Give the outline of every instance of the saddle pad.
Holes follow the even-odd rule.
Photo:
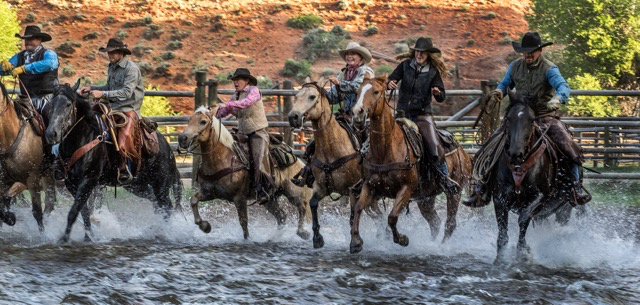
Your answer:
[[[360,149],[362,145],[363,139],[361,139],[358,135],[358,134],[351,125],[347,122],[343,116],[336,116],[336,120],[341,127],[346,131],[348,135],[352,145],[356,151]],[[367,132],[364,133],[367,134]]]
[[[270,149],[270,157],[275,161],[276,167],[281,168],[285,168],[291,166],[297,162],[297,157],[294,155],[292,150],[289,146],[285,144],[286,148],[280,145],[274,146]]]
[[[418,131],[409,125],[403,124],[399,124],[402,128],[406,141],[411,148],[417,158],[421,159],[422,154],[423,150],[422,145],[422,138]],[[413,125],[415,126],[415,122]]]

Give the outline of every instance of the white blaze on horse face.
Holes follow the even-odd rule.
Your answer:
[[[361,114],[360,112],[362,111],[364,96],[365,96],[367,91],[372,88],[372,84],[367,84],[362,87],[358,100],[356,104],[353,108],[352,111],[356,116],[360,116]]]
[[[524,112],[520,111],[519,113],[518,111],[517,117],[520,118],[524,115]]]

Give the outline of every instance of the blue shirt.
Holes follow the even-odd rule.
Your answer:
[[[42,60],[26,64],[25,65],[25,71],[30,74],[38,74],[51,71],[59,67],[58,55],[54,51],[47,49],[44,54]],[[9,61],[15,68],[18,64],[18,56],[20,56],[19,52],[9,59]],[[8,74],[12,71],[3,71],[3,74]]]
[[[570,94],[570,89],[567,83],[560,73],[560,72],[557,66],[551,66],[545,73],[547,81],[556,91],[556,96],[560,97],[560,101],[563,105],[568,102]],[[499,89],[503,92],[503,96],[506,95],[507,88],[513,88],[512,73],[512,69],[513,63],[511,63],[508,68],[506,73],[502,81],[498,84],[497,89]]]

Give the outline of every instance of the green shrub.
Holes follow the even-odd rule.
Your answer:
[[[326,77],[336,76],[336,72],[331,68],[325,68],[321,73],[321,77],[323,77],[328,78]]]
[[[62,72],[63,76],[68,77],[70,77],[76,74],[76,73],[72,65],[67,65],[63,68]]]
[[[140,70],[142,75],[144,76],[149,75],[152,71],[153,73],[153,67],[148,62],[144,61],[141,61],[137,63],[137,65]]]
[[[371,27],[370,25],[364,33],[365,36],[370,36],[379,33],[379,30],[377,26],[373,25]]]
[[[108,17],[103,20],[103,24],[112,24],[118,21],[112,16],[110,16]]]
[[[14,34],[21,32],[21,28],[17,16],[17,11],[15,7],[11,6],[4,0],[0,0],[0,20],[3,20],[0,23],[0,59],[8,59],[20,50],[19,49],[18,45],[21,39],[14,37]]]
[[[145,96],[140,111],[143,116],[170,116],[179,114],[171,109],[171,104],[167,97],[155,96]],[[156,91],[161,89],[158,86],[150,85],[145,86],[145,91]]]
[[[169,69],[171,65],[170,63],[165,61],[166,62],[162,62],[155,68],[154,75],[156,77],[166,77],[171,75],[170,71]]]
[[[181,49],[183,47],[183,43],[181,41],[175,40],[176,41],[171,41],[167,46],[167,50],[174,50]]]
[[[169,51],[162,53],[160,57],[165,60],[170,60],[175,58],[176,57],[174,52],[170,51]]]
[[[286,3],[285,4],[281,4],[275,5],[271,11],[270,10],[270,14],[273,14],[284,10],[288,10],[292,8],[291,7],[290,4]]]
[[[339,2],[338,0],[337,6],[339,10],[345,10],[349,8],[349,4],[348,0],[340,0]]]
[[[469,46],[469,47],[474,45],[474,43],[475,43],[473,39],[467,41],[467,46]]]
[[[74,21],[75,20],[78,21],[83,22],[87,20],[87,16],[85,14],[79,13],[73,16]]]
[[[217,80],[219,84],[227,84],[231,82],[230,76],[229,73],[220,73],[215,75],[215,79]]]
[[[337,55],[337,51],[344,47],[346,44],[345,39],[350,39],[351,35],[340,26],[334,26],[330,32],[327,32],[322,29],[318,28],[312,30],[303,37],[303,46],[305,50],[305,58],[311,62],[313,62],[319,58],[328,58]]]
[[[493,19],[497,17],[497,14],[494,12],[489,12],[486,16],[485,18],[488,19]]]
[[[569,115],[578,116],[593,116],[597,117],[606,116],[617,116],[622,112],[616,97],[592,96],[577,96],[571,98],[570,102],[565,106]],[[578,90],[601,90],[602,88],[599,78],[597,76],[587,73],[585,73],[576,77],[568,79],[571,88]]]
[[[344,19],[348,21],[351,21],[356,19],[356,15],[351,13],[348,13],[344,14]]]
[[[307,60],[303,59],[298,62],[293,59],[287,59],[285,62],[284,67],[281,73],[284,76],[290,77],[294,77],[297,81],[302,82],[306,77],[311,75],[311,64]]]
[[[311,14],[306,15],[300,15],[296,17],[288,19],[286,24],[290,27],[300,29],[307,30],[315,28],[323,23],[323,19],[321,17]]]
[[[143,24],[147,24],[148,25],[152,23],[152,18],[151,16],[147,16],[143,18],[142,17],[141,21]]]
[[[507,36],[504,36],[502,42],[500,43],[505,44],[509,44],[514,41],[511,37]]]
[[[398,43],[394,44],[394,51],[396,54],[400,54],[405,53],[409,51],[409,48],[407,44],[403,43]]]
[[[123,40],[124,38],[128,37],[128,31],[124,30],[119,30],[121,31],[118,31],[116,35],[119,39]]]
[[[147,52],[148,53],[155,48],[154,47],[149,45],[144,45],[146,44],[139,43],[132,49],[131,50],[133,54],[134,55],[140,57],[144,56]]]
[[[273,82],[269,77],[265,76],[258,76],[256,77],[257,81],[257,86],[261,89],[270,89],[274,86]]]
[[[176,29],[177,30],[173,30],[172,34],[169,39],[172,41],[178,40],[179,41],[190,36],[191,35],[191,31],[189,30],[182,32],[181,32]]]
[[[378,66],[375,71],[376,76],[381,75],[388,74],[386,75],[391,74],[392,71],[393,73],[394,68],[391,66],[385,64],[381,64],[383,65]]]
[[[94,31],[84,35],[82,38],[84,40],[89,40],[96,39],[98,37],[98,33]]]
[[[34,23],[36,20],[36,15],[34,13],[30,12],[25,16],[25,18],[23,20],[24,23]]]
[[[156,24],[148,24],[144,32],[143,33],[143,37],[148,40],[159,38],[163,32],[160,28],[160,26]]]

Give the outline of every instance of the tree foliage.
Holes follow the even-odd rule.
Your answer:
[[[19,51],[18,45],[20,41],[19,38],[14,37],[15,34],[20,32],[21,28],[17,16],[17,10],[4,0],[0,0],[0,20],[3,20],[0,23],[0,60],[5,60],[9,58]]]
[[[602,117],[607,116],[616,116],[620,114],[621,110],[618,99],[615,97],[593,96],[574,96],[571,100],[570,104],[567,105],[567,111],[569,115]],[[570,87],[574,89],[593,90],[598,90],[602,89],[599,79],[593,75],[588,73],[586,73],[569,79]]]

